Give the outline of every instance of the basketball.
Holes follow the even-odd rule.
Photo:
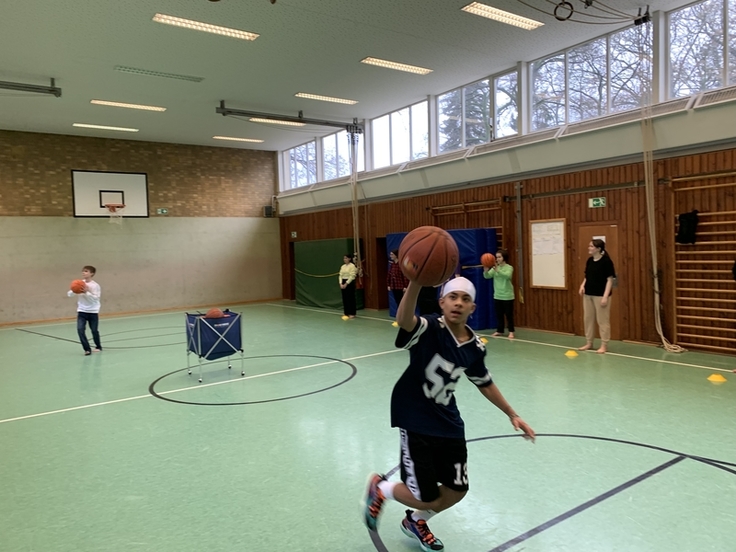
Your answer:
[[[86,283],[82,280],[73,280],[70,285],[70,289],[73,293],[78,294],[84,293],[86,290]]]
[[[210,308],[205,315],[205,318],[222,318],[225,316],[222,310],[218,308]]]
[[[488,253],[484,253],[481,257],[480,261],[482,266],[489,268],[495,266],[496,260],[495,255]]]
[[[407,278],[423,286],[436,286],[443,283],[454,274],[458,266],[459,258],[459,253],[457,245],[449,233],[440,228],[432,226],[421,226],[408,233],[402,241],[399,248],[399,264],[402,271]]]

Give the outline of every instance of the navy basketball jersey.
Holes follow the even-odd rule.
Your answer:
[[[395,343],[397,347],[408,349],[410,353],[410,364],[394,386],[391,401],[391,426],[426,435],[455,438],[464,438],[464,423],[457,408],[454,391],[460,376],[464,374],[478,387],[491,385],[492,378],[484,363],[485,346],[469,327],[473,338],[461,344],[446,326],[443,317],[435,315],[419,317],[417,327],[411,332],[400,329]]]

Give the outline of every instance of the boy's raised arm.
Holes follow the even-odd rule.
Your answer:
[[[396,321],[401,328],[407,331],[412,331],[416,327],[417,321],[415,314],[416,306],[419,293],[421,286],[411,279],[405,293],[398,307],[396,317]]]

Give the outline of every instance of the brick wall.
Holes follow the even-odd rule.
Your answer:
[[[262,217],[262,207],[269,204],[277,189],[276,152],[222,148],[35,133],[0,131],[0,216],[73,216],[71,170],[84,170],[148,173],[150,215],[155,216],[157,208],[167,208],[169,217]]]

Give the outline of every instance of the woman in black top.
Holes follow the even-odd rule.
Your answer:
[[[607,353],[607,346],[610,339],[610,310],[611,296],[615,271],[613,263],[605,250],[605,241],[598,239],[593,239],[588,246],[588,252],[590,256],[587,262],[585,270],[585,277],[579,289],[579,293],[583,298],[584,321],[586,344],[577,350],[587,350],[592,349],[595,335],[595,327],[597,322],[601,340],[601,347],[595,352],[600,353]]]

